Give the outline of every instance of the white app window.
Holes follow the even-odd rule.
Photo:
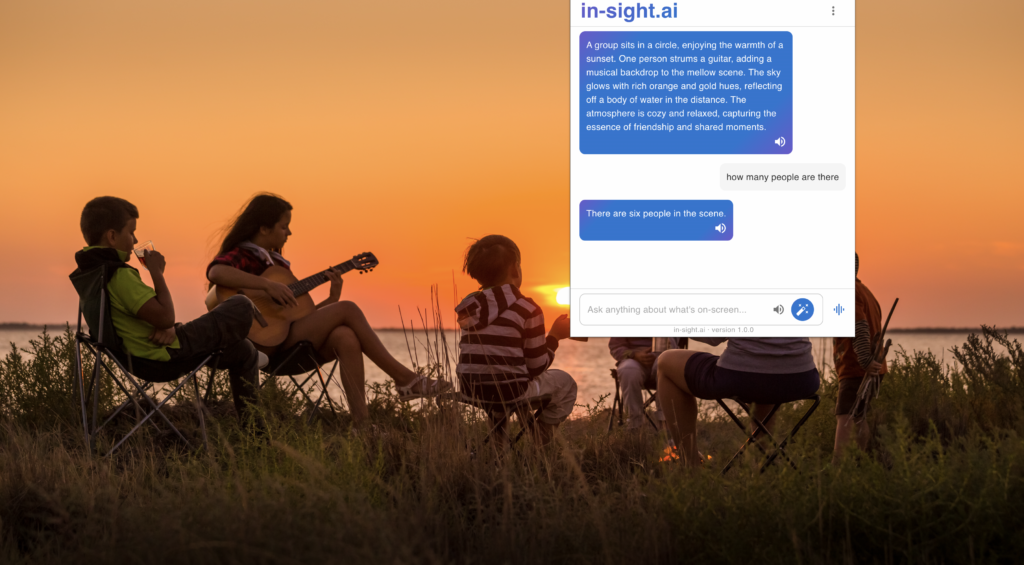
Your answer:
[[[573,336],[741,337],[852,336],[855,274],[855,2],[829,4],[806,1],[741,0],[727,3],[675,1],[670,3],[570,2],[571,330]]]

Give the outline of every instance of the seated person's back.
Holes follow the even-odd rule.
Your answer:
[[[456,308],[463,334],[460,343],[460,356],[457,372],[465,394],[489,402],[506,402],[551,394],[552,400],[538,418],[541,443],[550,441],[552,428],[568,418],[575,404],[577,388],[574,379],[562,370],[550,369],[559,341],[569,336],[568,321],[565,315],[556,320],[549,335],[545,338],[543,312],[535,302],[521,293],[522,274],[519,249],[509,238],[491,234],[474,243],[467,251],[464,270],[481,284],[481,290],[468,295]]]

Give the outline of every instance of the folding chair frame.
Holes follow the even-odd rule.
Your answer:
[[[813,400],[812,404],[793,428],[781,442],[777,442],[766,427],[782,404],[776,404],[762,422],[756,418],[750,408],[750,404],[735,398],[730,399],[737,403],[746,413],[755,427],[753,433],[747,432],[747,427],[725,403],[722,398],[716,401],[743,432],[747,435],[747,439],[738,451],[722,470],[721,474],[724,475],[752,443],[767,457],[760,468],[762,474],[775,460],[780,455],[796,470],[796,465],[785,452],[784,448],[815,411],[820,403],[820,396],[816,394],[807,398],[798,400]],[[774,447],[770,452],[757,439],[759,435],[766,435]]]
[[[509,420],[511,416],[516,415],[521,424],[521,428],[516,436],[509,443],[509,448],[514,448],[527,429],[534,427],[541,413],[550,403],[553,395],[549,394],[507,402],[486,402],[460,393],[458,401],[482,410],[490,416],[500,412],[501,416],[490,429],[482,445],[486,445],[496,436],[499,431]]]
[[[305,353],[313,364],[314,369],[306,372],[304,381],[299,383],[294,374],[286,375],[291,381],[297,390],[303,397],[311,408],[307,424],[311,424],[319,410],[321,402],[326,397],[332,412],[335,410],[331,399],[328,393],[328,386],[331,382],[334,374],[339,366],[339,360],[336,359],[326,379],[324,379],[320,365],[313,353],[312,345],[308,342],[302,341],[293,346],[284,359],[275,366],[273,371],[268,372],[262,371],[266,377],[260,384],[260,389],[268,382],[281,376],[280,369],[287,366],[296,356]],[[315,376],[319,377],[320,390],[315,403],[304,388]],[[317,381],[313,381],[313,389],[316,389]]]
[[[624,408],[620,390],[620,380],[618,374],[617,369],[611,369],[611,375],[615,383],[615,395],[614,395],[607,429],[607,433],[610,434],[615,420],[616,411],[618,415],[618,426],[624,425]],[[647,410],[655,401],[657,396],[657,391],[643,387],[642,390],[648,395],[643,405],[644,415],[656,432],[658,430],[658,426],[651,417]]]
[[[201,403],[196,375],[213,360],[210,370],[211,382],[215,375],[220,352],[211,353],[159,402],[155,401],[147,391],[153,383],[134,377],[131,368],[131,356],[127,360],[130,368],[125,368],[121,361],[103,344],[105,320],[107,309],[107,293],[104,280],[100,295],[100,301],[98,337],[95,341],[82,331],[83,314],[80,306],[75,337],[76,343],[76,369],[80,398],[80,404],[85,444],[90,451],[95,451],[97,434],[119,414],[130,405],[135,407],[137,415],[144,411],[135,395],[140,396],[146,400],[151,408],[124,437],[119,440],[104,456],[110,456],[149,420],[159,429],[155,420],[150,419],[157,414],[175,434],[191,448],[191,444],[161,411],[162,407],[191,381],[196,395],[195,404],[201,427],[204,447],[209,448],[205,423],[204,408]],[[102,424],[98,424],[99,396],[103,370],[127,397]],[[94,365],[89,383],[86,387],[82,359],[83,345],[94,355]],[[134,395],[107,362],[109,360],[134,388]],[[86,400],[87,390],[91,397],[91,403]],[[90,412],[88,404],[91,404],[91,427],[90,422]]]

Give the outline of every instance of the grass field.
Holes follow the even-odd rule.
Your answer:
[[[13,352],[0,363],[0,563],[575,563],[678,562],[709,563],[999,563],[1020,561],[1024,555],[1024,357],[1020,345],[987,328],[956,351],[957,365],[947,369],[929,353],[898,353],[870,415],[878,431],[870,453],[853,452],[837,467],[830,466],[836,384],[827,374],[822,382],[823,403],[789,450],[799,469],[778,464],[759,475],[754,456],[722,478],[717,471],[744,439],[734,425],[709,408],[699,425],[699,449],[713,458],[698,472],[657,461],[664,441],[652,433],[633,435],[618,427],[606,437],[607,410],[589,405],[585,416],[565,423],[552,446],[538,450],[527,438],[517,452],[501,455],[481,446],[487,428],[478,415],[453,407],[399,405],[388,389],[371,390],[373,429],[354,433],[342,411],[305,426],[284,389],[269,388],[260,406],[268,422],[270,441],[256,440],[237,425],[222,382],[215,390],[209,450],[192,452],[151,426],[110,459],[94,457],[85,448],[81,433],[71,334],[40,336],[27,358]],[[169,410],[188,437],[199,438],[190,404]],[[102,397],[108,407],[118,400],[110,389]],[[796,411],[788,408],[780,416],[791,421]]]

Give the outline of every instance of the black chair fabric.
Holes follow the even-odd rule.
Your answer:
[[[79,296],[80,311],[86,322],[89,330],[89,335],[93,343],[100,345],[113,352],[122,353],[122,343],[116,332],[112,322],[109,303],[103,304],[103,291],[106,286],[108,277],[106,268],[101,266],[84,272],[79,269],[72,273],[69,277]],[[102,331],[100,331],[101,309],[106,309],[103,313]]]
[[[291,347],[276,352],[269,357],[268,365],[261,370],[265,373],[278,376],[293,376],[306,374],[315,370],[319,367],[328,363],[317,351],[309,341],[300,341]]]

